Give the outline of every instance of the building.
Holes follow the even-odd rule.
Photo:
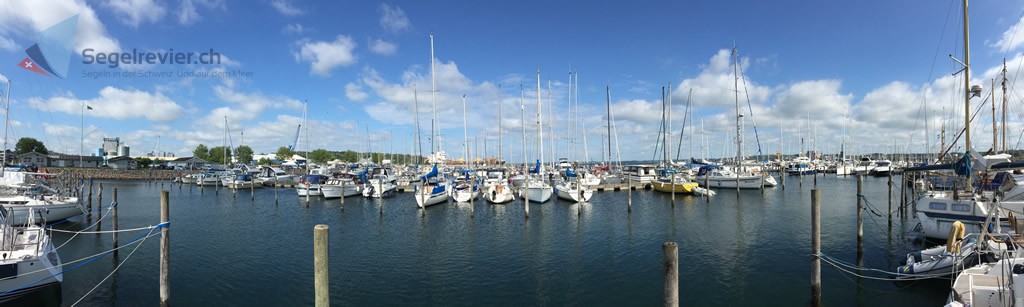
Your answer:
[[[203,169],[209,167],[211,163],[202,159],[194,157],[183,157],[170,161],[166,162],[169,168],[181,170],[188,170]]]
[[[109,138],[104,137],[103,140],[102,150],[103,156],[118,156],[118,152],[120,145],[119,137]]]
[[[102,157],[88,156],[81,157],[77,155],[69,155],[57,153],[44,154],[36,152],[30,152],[17,156],[15,161],[19,164],[25,166],[48,167],[81,167],[94,168],[99,167],[102,163]]]
[[[107,160],[107,165],[114,169],[125,169],[130,170],[138,168],[138,162],[133,158],[125,156],[121,156],[119,157],[111,158]]]

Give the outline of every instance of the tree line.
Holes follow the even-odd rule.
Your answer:
[[[278,160],[288,160],[297,154],[305,156],[305,158],[314,163],[321,164],[335,160],[339,160],[345,162],[357,162],[363,159],[367,159],[375,163],[381,163],[383,160],[388,159],[395,163],[414,163],[417,161],[422,161],[426,158],[412,155],[402,154],[395,154],[372,152],[374,153],[362,153],[349,150],[343,151],[331,151],[324,149],[319,149],[313,150],[307,153],[302,153],[283,146],[278,148],[275,154]],[[193,151],[193,156],[213,163],[224,164],[230,163],[232,152],[231,148],[226,148],[222,146],[210,148],[203,144],[199,144]],[[248,163],[253,160],[254,155],[251,147],[243,145],[234,148],[235,160],[242,163]],[[269,165],[274,162],[262,157],[256,164],[259,165]]]

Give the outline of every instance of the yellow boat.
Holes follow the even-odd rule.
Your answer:
[[[698,183],[690,181],[680,177],[675,177],[670,182],[669,178],[663,178],[652,182],[653,189],[660,192],[669,193],[686,193],[690,194],[694,193],[694,189],[698,187]]]

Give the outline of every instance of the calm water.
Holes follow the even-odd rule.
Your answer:
[[[708,203],[702,198],[678,195],[673,207],[670,195],[649,191],[633,191],[633,214],[626,214],[627,192],[598,192],[577,217],[578,205],[559,202],[531,205],[528,221],[522,204],[493,205],[475,202],[473,218],[468,204],[441,204],[420,212],[409,192],[381,201],[355,197],[347,198],[343,210],[339,200],[324,201],[314,198],[308,205],[290,189],[280,189],[276,206],[273,189],[257,189],[252,203],[248,189],[234,197],[229,189],[214,190],[125,181],[105,182],[104,202],[110,202],[110,187],[120,188],[119,222],[122,229],[158,224],[160,189],[171,190],[171,302],[176,305],[311,305],[314,297],[312,229],[317,223],[330,225],[330,278],[332,303],[351,305],[659,305],[662,291],[661,244],[676,240],[680,247],[680,294],[683,305],[729,305],[790,306],[810,303],[810,178],[787,177],[786,188],[776,187],[763,192],[723,190]],[[948,280],[906,283],[866,280],[845,275],[823,263],[823,302],[828,305],[941,305],[948,294]],[[152,305],[158,303],[158,236],[144,241],[138,251],[107,281],[82,300],[84,305]],[[818,177],[822,197],[823,253],[852,262],[856,258],[855,178]],[[865,217],[865,267],[893,269],[905,253],[922,245],[910,231],[917,221],[894,221],[891,240],[884,218]],[[109,255],[65,274],[63,305],[70,305],[84,296],[132,251],[123,248],[117,260]],[[58,251],[65,263],[112,248],[112,235],[82,234]],[[868,201],[884,211],[888,204],[885,178],[864,178]],[[74,231],[94,222],[82,216],[54,227]],[[123,243],[144,233],[125,233],[119,239]],[[54,241],[60,244],[72,236],[57,233]],[[109,230],[112,222],[103,220],[101,229]]]

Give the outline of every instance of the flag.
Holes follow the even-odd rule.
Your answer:
[[[92,107],[87,105],[87,107],[86,105],[87,110],[93,110],[93,108]]]

